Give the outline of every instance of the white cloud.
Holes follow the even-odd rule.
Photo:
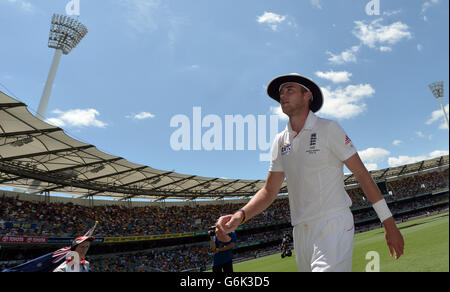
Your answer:
[[[271,114],[276,115],[278,115],[279,119],[282,120],[287,120],[290,118],[285,114],[284,114],[282,110],[281,105],[277,107],[270,107],[270,110]]]
[[[63,120],[56,118],[49,118],[45,120],[47,121],[46,122],[57,127],[61,127],[65,126],[65,122]]]
[[[416,162],[426,160],[427,158],[427,156],[417,156],[413,157],[401,155],[402,156],[396,157],[389,157],[388,159],[388,163],[390,167],[394,167],[403,165],[407,164],[411,164]]]
[[[431,113],[431,117],[427,120],[426,125],[430,125],[438,121],[440,122],[439,129],[447,130],[448,128],[442,109],[438,109],[440,110],[436,110]],[[449,104],[448,104],[446,105],[445,106],[445,110],[447,114],[448,117],[449,113]]]
[[[398,146],[404,142],[400,140],[394,140],[392,144],[395,146]]]
[[[374,48],[379,45],[386,48],[389,47],[386,45],[393,45],[399,42],[404,39],[411,39],[412,35],[407,25],[399,21],[388,25],[382,25],[381,23],[383,19],[381,18],[376,20],[375,20],[368,24],[364,21],[355,21],[355,27],[353,30],[353,35],[359,39],[363,44],[371,48]]]
[[[128,116],[125,117],[130,118],[140,120],[152,118],[156,117],[154,116],[156,115],[146,112],[140,112],[142,113],[135,114]]]
[[[449,155],[449,151],[447,150],[436,150],[432,152],[429,155],[430,158],[440,157],[442,156]]]
[[[368,171],[378,170],[378,165],[375,163],[364,163],[364,164]]]
[[[318,77],[330,80],[334,83],[340,83],[349,82],[352,75],[351,73],[345,71],[337,72],[331,71],[327,72],[323,72],[319,71],[315,73]]]
[[[333,64],[337,64],[339,65],[351,62],[356,63],[357,60],[356,55],[360,48],[360,46],[354,46],[336,55],[330,52],[326,52],[330,57],[328,60]]]
[[[361,84],[359,85],[349,85],[344,88],[339,88],[332,90],[328,87],[322,89],[324,97],[324,104],[320,112],[322,114],[340,119],[344,119],[351,118],[360,114],[366,109],[366,105],[363,100],[372,96],[375,92],[375,91],[370,84]]]
[[[258,23],[267,24],[273,31],[277,31],[279,23],[280,24],[286,20],[286,16],[282,16],[278,14],[270,12],[264,12],[264,14],[260,16],[258,16],[257,21]]]
[[[372,163],[380,160],[384,158],[390,154],[391,153],[387,150],[382,148],[368,148],[368,149],[361,151],[358,152],[359,156],[360,156],[362,161],[365,162],[372,162]]]
[[[108,125],[101,121],[96,118],[99,114],[98,110],[92,109],[75,109],[64,112],[59,110],[55,110],[51,113],[57,114],[57,117],[48,118],[47,121],[49,123],[59,127],[65,126],[74,127],[95,127],[104,128]]]
[[[388,163],[390,167],[394,167],[417,162],[442,156],[450,154],[448,150],[435,150],[427,155],[413,156],[414,157],[403,155],[402,155],[398,157],[389,157],[388,159]]]
[[[399,21],[388,25],[383,25],[380,23],[384,20],[380,18],[369,23],[362,21],[355,21],[355,26],[352,32],[355,37],[359,39],[360,45],[353,46],[339,54],[335,54],[329,51],[325,52],[330,56],[328,60],[333,64],[339,65],[352,62],[353,63],[357,62],[356,52],[357,54],[362,44],[371,48],[378,48],[382,52],[391,52],[393,47],[390,47],[404,39],[412,39],[412,34],[407,25]]]

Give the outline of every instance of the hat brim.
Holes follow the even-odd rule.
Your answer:
[[[92,242],[96,239],[92,236],[81,236],[83,237],[79,237],[75,239],[72,243],[72,248],[74,248],[80,244],[86,241]]]
[[[312,92],[313,98],[311,103],[310,108],[312,112],[316,112],[320,110],[323,104],[323,96],[322,92],[320,88],[316,83],[309,79],[300,75],[294,74],[285,75],[279,76],[272,80],[269,84],[267,88],[267,94],[273,99],[280,103],[280,97],[279,90],[281,85],[288,82],[293,82],[298,83],[305,86]]]

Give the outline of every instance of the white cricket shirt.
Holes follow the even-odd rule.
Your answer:
[[[333,214],[351,206],[351,200],[345,190],[343,167],[343,162],[356,153],[356,149],[342,128],[337,122],[317,117],[311,110],[303,128],[298,134],[292,130],[289,122],[285,130],[277,135],[272,146],[272,156],[269,172],[284,172],[287,182],[292,226]]]

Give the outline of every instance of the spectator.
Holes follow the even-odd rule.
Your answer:
[[[233,259],[232,251],[235,247],[236,241],[236,232],[232,232],[226,235],[227,242],[223,242],[219,240],[216,236],[210,233],[210,239],[211,249],[214,254],[212,266],[214,273],[220,273],[222,272],[229,273],[233,272],[233,263],[232,259]]]

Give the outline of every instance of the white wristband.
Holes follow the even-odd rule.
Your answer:
[[[386,199],[383,199],[373,204],[373,207],[377,214],[381,222],[383,222],[387,219],[393,216],[389,209],[385,200]]]

